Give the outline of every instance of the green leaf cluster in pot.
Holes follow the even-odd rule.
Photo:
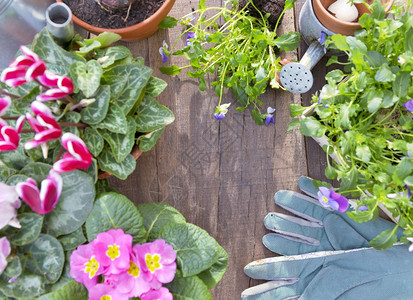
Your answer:
[[[158,103],[155,99],[167,86],[166,82],[151,75],[152,69],[144,65],[142,58],[134,58],[130,50],[123,46],[109,46],[121,38],[118,34],[106,32],[92,39],[86,39],[76,36],[67,50],[56,44],[47,29],[43,29],[35,38],[31,48],[47,65],[47,69],[59,75],[66,76],[73,80],[74,90],[69,103],[63,99],[55,103],[46,103],[54,112],[64,131],[69,131],[81,137],[85,142],[96,161],[88,171],[95,176],[102,171],[108,172],[122,179],[126,179],[128,175],[132,173],[136,166],[135,160],[131,153],[137,146],[142,151],[148,151],[154,146],[166,126],[174,121],[174,114],[166,107]],[[22,98],[13,100],[13,108],[17,114],[30,113],[30,104],[42,91],[37,84],[31,82],[17,88],[6,88],[12,93]],[[51,163],[59,152],[56,145],[49,144],[49,160],[44,161]],[[29,151],[33,159],[42,159],[38,149]],[[12,113],[11,109],[8,114]]]
[[[358,222],[374,220],[378,215],[379,206],[386,209],[397,222],[396,228],[383,233],[371,242],[372,246],[380,249],[390,247],[397,240],[396,229],[400,226],[405,232],[401,242],[407,242],[406,237],[413,237],[413,200],[411,191],[413,187],[413,136],[411,132],[413,125],[412,115],[413,107],[413,29],[412,0],[393,6],[389,13],[392,17],[386,18],[383,5],[377,0],[372,4],[372,14],[365,14],[358,20],[362,28],[352,36],[333,35],[327,39],[327,48],[344,52],[348,58],[347,62],[342,63],[345,71],[335,70],[326,75],[327,83],[318,94],[313,96],[312,115],[306,114],[310,109],[296,105],[291,106],[291,116],[295,117],[290,125],[290,130],[298,124],[303,135],[319,138],[326,137],[325,151],[337,158],[333,166],[329,164],[326,170],[326,177],[333,179],[338,179],[340,183],[340,193],[358,197],[354,210],[348,214]],[[340,63],[337,57],[331,57],[329,64]]]
[[[237,111],[242,111],[251,106],[251,114],[257,125],[263,125],[268,111],[262,108],[263,103],[258,97],[265,93],[268,86],[275,89],[282,88],[279,82],[279,73],[282,67],[280,52],[296,50],[300,40],[300,34],[296,32],[289,32],[279,36],[276,31],[284,13],[289,9],[293,8],[295,0],[286,0],[284,8],[273,29],[269,22],[269,14],[262,14],[251,0],[247,1],[249,5],[241,7],[238,0],[225,1],[222,7],[207,6],[205,1],[200,1],[198,9],[176,20],[171,17],[166,18],[160,25],[164,27],[174,27],[179,23],[185,27],[182,34],[174,41],[170,48],[165,43],[162,50],[166,56],[184,56],[189,63],[181,67],[175,65],[160,67],[161,72],[168,75],[176,75],[188,68],[187,75],[199,80],[199,89],[203,92],[206,88],[206,80],[210,73],[216,74],[215,78],[210,84],[218,96],[217,109],[221,106],[224,95],[224,88],[230,88],[238,103]],[[182,38],[186,38],[186,43],[182,49],[176,50],[178,43]],[[248,11],[249,7],[253,10],[258,12],[259,18],[251,16]]]

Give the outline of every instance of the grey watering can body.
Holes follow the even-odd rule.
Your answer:
[[[13,59],[20,45],[26,45],[31,43],[35,35],[46,25],[45,12],[49,5],[56,1],[51,0],[0,0],[0,69],[5,69]]]

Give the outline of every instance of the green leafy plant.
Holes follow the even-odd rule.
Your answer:
[[[180,67],[175,65],[159,68],[164,74],[175,75],[188,68],[192,68],[186,75],[199,79],[199,89],[203,92],[206,88],[205,76],[209,73],[216,73],[216,80],[210,83],[219,97],[216,114],[224,113],[221,117],[225,116],[227,107],[220,111],[224,88],[230,87],[239,105],[236,110],[242,111],[252,104],[251,114],[257,124],[263,125],[267,114],[262,112],[260,107],[263,103],[257,98],[266,91],[269,84],[272,88],[282,88],[277,79],[281,68],[279,52],[295,50],[299,44],[300,36],[297,32],[290,32],[278,37],[276,31],[282,17],[286,10],[293,8],[295,0],[287,0],[283,11],[280,16],[274,29],[269,25],[268,20],[269,15],[264,15],[260,12],[261,18],[256,18],[249,15],[247,9],[248,5],[240,9],[237,0],[225,1],[224,7],[206,7],[205,2],[201,0],[197,10],[176,20],[170,17],[166,18],[160,26],[165,27],[173,27],[179,23],[184,25],[185,29],[172,45],[170,50],[166,44],[160,49],[164,63],[169,55],[184,55],[190,63],[186,66]],[[186,37],[186,46],[182,49],[176,50],[177,43],[182,37]],[[248,2],[258,11],[252,2]]]
[[[36,59],[38,64],[45,63],[48,70],[32,80],[22,84],[11,81],[16,75],[15,69],[25,67],[13,65],[2,72],[3,80],[0,84],[0,96],[11,98],[11,106],[7,110],[5,119],[12,121],[13,117],[32,113],[31,104],[37,98],[53,112],[53,116],[64,132],[70,132],[83,139],[94,158],[89,171],[95,178],[104,171],[123,179],[133,172],[136,166],[135,158],[130,153],[151,150],[167,125],[174,121],[175,117],[168,108],[158,103],[155,99],[167,86],[164,81],[151,75],[152,69],[144,65],[142,57],[134,58],[129,50],[123,46],[109,46],[121,38],[117,34],[106,32],[92,39],[83,39],[79,36],[75,37],[67,50],[56,44],[48,31],[44,29],[35,37],[30,50],[41,59]],[[9,167],[10,156],[16,164],[16,156],[20,156],[19,161],[25,160],[24,151],[32,160],[52,163],[62,154],[60,144],[51,140],[41,151],[39,147],[31,149],[0,152],[0,160]],[[57,89],[46,86],[40,77],[59,77],[69,84],[68,93],[51,99],[47,98]],[[34,137],[26,126],[21,135],[20,144]]]
[[[63,188],[59,201],[53,211],[44,215],[35,214],[24,202],[16,212],[17,218],[20,223],[20,229],[9,226],[3,227],[0,232],[1,239],[6,238],[10,242],[11,251],[7,258],[7,267],[0,272],[0,299],[26,299],[30,298],[63,300],[78,299],[88,299],[88,292],[84,286],[73,279],[70,274],[70,254],[79,246],[92,241],[99,233],[114,229],[121,229],[127,234],[132,235],[134,244],[143,244],[161,238],[171,245],[177,254],[177,270],[173,281],[165,285],[176,299],[211,299],[210,290],[220,281],[226,270],[228,262],[227,252],[204,230],[188,222],[175,208],[163,203],[151,203],[135,206],[129,199],[110,188],[106,180],[99,180],[95,188],[93,178],[85,172],[76,170],[62,174]],[[4,179],[10,188],[30,177],[40,180],[47,177],[52,166],[44,163],[33,162]],[[0,258],[3,253],[3,247],[0,252]]]
[[[328,164],[325,173],[328,178],[340,180],[340,193],[359,198],[352,212],[347,213],[358,222],[374,220],[378,215],[379,207],[386,208],[397,221],[395,228],[384,232],[371,241],[371,245],[379,249],[390,248],[397,239],[396,231],[399,226],[405,230],[401,242],[407,242],[406,237],[413,237],[413,202],[411,190],[413,183],[413,137],[411,133],[412,128],[413,94],[412,78],[413,66],[413,17],[411,13],[413,2],[409,0],[400,6],[394,6],[391,10],[392,18],[386,18],[382,4],[377,0],[371,6],[372,14],[365,14],[358,20],[362,28],[353,36],[334,35],[328,38],[327,44],[328,48],[344,52],[348,57],[348,62],[344,63],[346,72],[334,70],[326,75],[327,83],[318,94],[313,96],[311,109],[297,105],[291,105],[291,116],[296,117],[290,125],[290,130],[298,124],[303,135],[326,139],[323,148],[327,154],[335,155],[336,161],[333,165]],[[332,57],[327,64],[338,63],[337,57]],[[304,111],[306,116],[298,118]],[[307,114],[311,110],[313,115]]]

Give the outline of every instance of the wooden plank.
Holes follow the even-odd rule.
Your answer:
[[[265,249],[261,242],[262,236],[267,232],[263,225],[263,219],[269,211],[282,211],[274,206],[273,194],[280,189],[297,189],[296,182],[299,176],[307,174],[304,139],[297,130],[287,134],[286,129],[290,120],[289,113],[289,103],[300,103],[300,97],[287,92],[270,90],[260,98],[266,106],[276,107],[275,126],[259,126],[252,120],[249,110],[240,113],[235,110],[235,100],[229,91],[225,93],[225,102],[233,103],[227,118],[218,122],[212,115],[218,98],[209,86],[205,92],[199,92],[197,81],[183,74],[173,77],[162,75],[158,69],[161,65],[158,50],[164,40],[169,44],[180,35],[180,28],[161,30],[143,42],[125,44],[136,55],[143,56],[147,65],[154,69],[154,75],[163,79],[168,83],[168,88],[156,99],[162,104],[167,106],[175,113],[176,119],[174,123],[167,127],[154,149],[144,154],[138,159],[136,171],[125,181],[110,178],[110,184],[137,204],[145,202],[165,202],[175,207],[191,222],[205,229],[225,248],[229,255],[229,267],[223,279],[212,292],[213,299],[239,299],[242,291],[257,282],[249,279],[243,272],[244,265],[254,260],[276,255]],[[198,1],[177,0],[170,14],[176,18],[197,8]],[[280,33],[294,30],[294,12],[289,10],[281,24]],[[186,61],[181,57],[173,57],[168,64],[185,65]],[[225,1],[217,0],[207,0],[207,6],[220,5]],[[291,52],[288,58],[297,60],[297,52]]]

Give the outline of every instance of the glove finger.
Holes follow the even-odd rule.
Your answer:
[[[321,247],[319,242],[316,244],[307,243],[301,239],[297,239],[293,237],[279,234],[275,233],[265,234],[262,240],[265,247],[271,251],[283,255],[294,255],[313,252],[317,251],[328,250],[332,250],[332,247],[328,248],[327,244]]]
[[[301,191],[308,195],[308,196],[312,197],[316,199],[318,198],[317,193],[318,195],[318,191],[315,187],[313,183],[313,179],[310,178],[305,176],[301,176],[298,180],[298,185]]]
[[[290,281],[270,281],[247,289],[243,291],[241,295],[241,299],[246,300],[252,300],[256,299],[263,300],[286,299],[292,300],[301,297],[297,293],[299,289],[296,283],[298,280],[292,280]]]
[[[317,252],[303,255],[272,257],[254,261],[244,267],[244,273],[248,276],[254,279],[269,280],[292,280],[302,278],[309,280],[316,275],[318,269],[320,269],[325,258],[325,252]]]
[[[323,225],[322,221],[326,215],[332,212],[332,210],[322,207],[318,200],[296,192],[283,190],[276,193],[274,197],[275,203],[281,207],[304,219],[314,223],[318,223],[321,227]]]
[[[300,218],[279,213],[269,213],[264,219],[264,224],[266,228],[281,235],[292,237],[298,240],[301,240],[305,243],[315,244],[318,245],[320,240],[324,234],[324,228],[317,223],[307,221]]]

